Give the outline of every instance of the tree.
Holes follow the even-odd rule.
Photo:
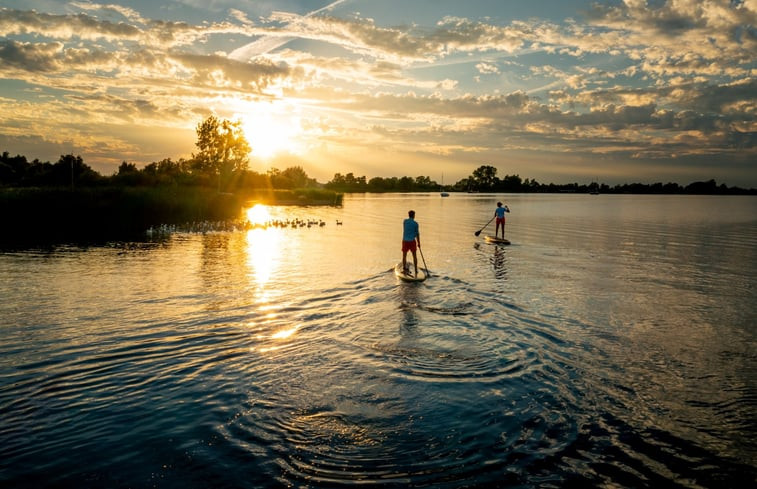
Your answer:
[[[345,177],[340,173],[336,173],[333,178],[330,182],[327,182],[326,186],[329,188],[342,189],[345,185]]]
[[[352,192],[364,192],[369,190],[369,185],[365,176],[357,177],[351,172],[344,175],[340,173],[336,173],[331,181],[327,182],[324,186],[329,189],[334,190]],[[315,181],[311,180],[311,181],[314,185]]]
[[[18,155],[12,158],[7,151],[4,151],[0,157],[0,184],[19,184],[31,166],[27,161],[25,156]]]
[[[122,161],[118,168],[117,173],[112,177],[112,181],[122,185],[133,186],[142,185],[145,180],[145,176],[143,172],[139,170],[135,164]]]
[[[305,188],[311,186],[311,180],[308,176],[304,169],[300,166],[287,167],[282,173],[282,176],[287,179],[290,183],[292,188]]]
[[[118,168],[118,175],[130,174],[131,173],[136,173],[139,171],[136,166],[136,164],[125,162],[127,161],[122,161],[121,165]]]
[[[387,183],[384,178],[380,177],[372,177],[367,183],[369,191],[383,191],[387,189]]]
[[[198,138],[195,144],[199,150],[197,154],[193,154],[194,166],[197,170],[218,176],[219,192],[222,180],[227,182],[232,173],[246,170],[249,163],[250,146],[241,128],[241,121],[231,122],[227,120],[220,120],[214,116],[211,116],[197,126],[196,130]]]
[[[717,194],[717,183],[713,178],[705,182],[701,181],[694,182],[690,184],[685,187],[685,192],[693,194]]]
[[[413,190],[414,183],[414,179],[408,176],[402,176],[398,181],[398,189],[404,192],[408,192]]]
[[[70,185],[72,189],[76,184],[82,184],[86,185],[94,183],[102,177],[89,166],[84,163],[81,156],[74,156],[72,153],[67,155],[61,155],[58,161],[50,169],[49,176],[51,183],[58,185]]]
[[[280,189],[294,189],[311,187],[316,186],[315,179],[310,179],[304,169],[300,166],[293,166],[281,171],[275,168],[271,168],[268,172],[269,179],[272,187]]]
[[[436,183],[431,180],[429,176],[417,176],[415,180],[415,185],[418,190],[431,190],[437,187]]]
[[[497,179],[496,175],[497,171],[495,167],[487,165],[482,165],[474,171],[471,178],[475,187],[474,190],[485,191],[493,190],[497,183]]]
[[[503,179],[502,177],[500,184],[501,190],[509,192],[517,192],[521,190],[523,184],[519,175],[506,175]]]

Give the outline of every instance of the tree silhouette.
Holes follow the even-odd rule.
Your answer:
[[[231,122],[225,119],[220,120],[214,116],[210,116],[196,127],[198,153],[192,155],[194,160],[194,169],[217,176],[219,192],[221,188],[221,182],[228,182],[229,178],[232,173],[246,170],[249,163],[250,146],[241,128],[241,121]]]
[[[281,174],[281,177],[287,180],[289,187],[282,187],[285,188],[305,188],[311,185],[311,181],[304,169],[300,166],[287,167]]]
[[[102,177],[84,162],[81,156],[74,156],[72,153],[67,155],[61,155],[58,161],[51,168],[49,175],[51,183],[64,186],[69,184],[73,189],[75,185],[82,184],[86,185],[94,183]]]
[[[497,170],[495,167],[488,165],[484,165],[474,170],[472,175],[473,185],[475,186],[474,190],[487,191],[493,190],[497,182]]]

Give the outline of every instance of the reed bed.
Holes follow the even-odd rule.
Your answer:
[[[66,188],[0,188],[0,214],[3,218],[3,231],[0,238],[2,242],[53,241],[74,241],[94,239],[129,239],[143,236],[146,230],[162,225],[169,225],[197,221],[221,221],[238,219],[241,215],[243,207],[253,201],[274,205],[298,204],[303,205],[341,205],[341,195],[332,191],[316,189],[292,190],[254,190],[236,194],[224,193],[205,187],[166,186],[162,187],[85,187],[73,190]]]

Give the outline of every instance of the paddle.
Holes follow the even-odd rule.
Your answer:
[[[491,218],[486,224],[486,225],[479,230],[474,233],[476,235],[474,236],[479,236],[482,231],[494,220],[494,217]]]
[[[431,275],[430,271],[429,271],[425,261],[425,257],[423,255],[422,249],[420,248],[417,249],[419,250],[424,264],[424,268],[426,269],[426,275],[428,279]]]

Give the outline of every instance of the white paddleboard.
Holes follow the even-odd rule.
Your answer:
[[[410,260],[408,263],[408,268],[409,270],[406,274],[402,267],[402,263],[401,261],[395,266],[394,270],[395,276],[404,281],[413,282],[419,282],[424,281],[427,277],[426,271],[419,267],[417,277],[414,272],[414,266]]]
[[[503,238],[499,238],[494,236],[486,235],[484,238],[485,241],[489,243],[507,245],[511,244],[509,240]]]

